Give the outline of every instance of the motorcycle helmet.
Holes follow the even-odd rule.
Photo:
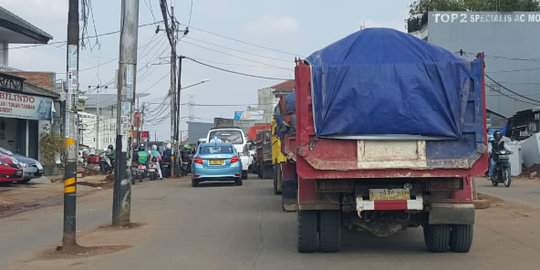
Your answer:
[[[190,149],[190,145],[186,143],[185,145],[184,143],[184,149]]]
[[[166,147],[166,149],[171,149],[171,144],[167,144]]]
[[[155,145],[152,145],[152,148],[151,146],[152,150],[157,150],[157,145],[153,144]]]
[[[144,151],[145,150],[144,145],[140,145],[138,148],[139,151]]]
[[[113,150],[113,145],[109,145],[108,148],[109,149]]]
[[[500,141],[502,138],[502,132],[498,130],[494,132],[493,136],[496,141]]]

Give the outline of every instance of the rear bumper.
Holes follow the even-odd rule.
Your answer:
[[[193,166],[193,179],[200,181],[218,181],[222,180],[224,181],[228,180],[228,181],[237,179],[241,177],[242,173],[242,169],[239,165],[234,165],[227,168],[205,168],[201,165],[197,164]]]

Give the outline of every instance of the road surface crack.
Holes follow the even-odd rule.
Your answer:
[[[258,226],[259,242],[259,246],[260,246],[256,257],[250,269],[252,270],[255,269],[255,268],[262,253],[264,249],[264,243],[262,225],[262,216],[261,211],[262,210],[258,209]]]

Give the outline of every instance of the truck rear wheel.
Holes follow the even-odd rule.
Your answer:
[[[281,176],[281,173],[279,164],[277,164],[273,166],[273,186],[274,194],[276,194],[277,195],[282,193],[283,192],[279,189],[278,188],[278,182]]]
[[[473,225],[453,225],[451,234],[450,239],[450,247],[452,251],[459,252],[468,252],[472,244],[473,236]]]
[[[315,252],[319,249],[319,239],[317,230],[318,224],[318,211],[298,211],[298,227],[297,244],[298,252],[304,253],[308,253]]]
[[[267,166],[269,165],[262,164],[261,167],[261,177],[264,179],[268,179],[272,178],[272,166]]]
[[[425,225],[423,231],[424,229],[424,238],[427,249],[432,252],[444,252],[449,250],[450,241],[451,229],[450,225]]]
[[[341,218],[340,211],[320,211],[319,216],[320,214],[320,250],[323,252],[336,252],[340,250],[341,246]]]

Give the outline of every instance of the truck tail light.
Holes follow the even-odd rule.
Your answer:
[[[235,156],[231,158],[231,164],[239,161],[239,157]]]
[[[202,158],[195,158],[194,161],[194,163],[203,164],[203,162]]]

